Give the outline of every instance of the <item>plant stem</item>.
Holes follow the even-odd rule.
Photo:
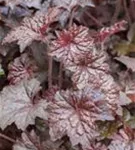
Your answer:
[[[48,87],[51,88],[52,86],[52,74],[53,64],[53,60],[52,56],[49,56],[49,60],[48,69]]]
[[[94,16],[93,17],[89,11],[89,13],[86,11],[85,10],[85,14],[98,25],[98,26],[103,27],[103,24],[97,20]]]
[[[13,143],[17,142],[15,140],[1,133],[0,134],[0,138],[2,138],[11,142]]]
[[[59,87],[61,90],[63,79],[63,64],[64,63],[60,62],[59,73]]]
[[[121,0],[117,0],[114,14],[111,21],[111,24],[114,24],[116,21],[120,12],[121,7],[121,3],[122,1]]]
[[[123,4],[127,18],[127,19],[129,23],[130,26],[131,24],[131,20],[127,6],[127,4],[126,0],[123,0]]]
[[[135,13],[134,15],[135,7],[135,1],[131,0],[130,1],[130,5],[131,15],[134,22],[135,20]]]
[[[76,6],[76,7],[72,9],[71,14],[69,21],[68,27],[70,28],[72,25],[75,13],[76,9],[77,11],[78,6]]]

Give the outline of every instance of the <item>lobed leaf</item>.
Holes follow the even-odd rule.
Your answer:
[[[29,46],[34,40],[41,41],[45,41],[45,39],[46,37],[42,34],[46,33],[49,27],[50,23],[54,22],[55,21],[57,17],[59,12],[60,12],[59,9],[55,8],[50,8],[47,13],[43,12],[37,12],[33,18],[28,17],[24,18],[24,19],[21,26],[15,28],[4,38],[3,43],[3,44],[8,43],[16,42],[17,40],[17,43],[20,47],[20,52],[23,52],[27,46]]]
[[[4,120],[0,122],[0,126],[3,130],[4,129],[9,125],[13,123],[15,123],[19,129],[25,130],[28,125],[36,123],[35,122],[35,118],[38,117],[45,119],[47,119],[47,113],[45,112],[46,106],[47,108],[47,103],[45,100],[37,99],[35,97],[37,93],[40,89],[40,83],[35,79],[33,79],[29,81],[26,80],[16,85],[11,85],[4,88],[0,94],[0,120]]]
[[[9,74],[8,75],[8,79],[10,82],[10,84],[15,84],[23,80],[24,79],[28,79],[33,78],[36,74],[36,73],[38,70],[38,68],[35,61],[31,58],[30,57],[27,53],[22,54],[20,57],[17,58],[12,62],[8,65]]]
[[[84,88],[83,90],[75,91],[68,91],[70,90],[57,92],[55,96],[55,101],[49,105],[49,113],[50,113],[49,117],[49,121],[50,133],[52,140],[56,140],[61,138],[62,136],[67,135],[68,135],[73,146],[74,146],[80,143],[83,147],[84,148],[89,148],[89,147],[92,142],[99,134],[95,121],[100,120],[104,121],[105,120],[113,120],[114,118],[113,114],[114,115],[104,99],[105,95],[99,90],[93,90],[90,88]]]

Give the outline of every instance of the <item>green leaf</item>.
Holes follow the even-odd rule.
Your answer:
[[[114,49],[118,54],[119,55],[126,55],[130,53],[131,52],[135,52],[135,44],[133,44],[125,42],[126,43],[120,43],[116,45],[115,45]]]
[[[112,135],[117,132],[117,130],[120,125],[120,123],[116,121],[117,122],[110,122],[104,121],[106,122],[102,122],[98,123],[99,130],[101,137],[106,138],[110,137]]]
[[[1,63],[0,65],[0,76],[6,75],[5,74],[5,73],[3,69],[2,68]]]
[[[126,122],[126,125],[133,129],[135,129],[135,116],[132,116],[130,120]]]
[[[129,111],[125,108],[123,108],[123,121],[126,122],[130,120],[131,119],[131,115]]]

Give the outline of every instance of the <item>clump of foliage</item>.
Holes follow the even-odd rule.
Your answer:
[[[135,2],[132,0],[105,0],[101,1],[93,0],[0,0],[0,79],[1,83],[0,90],[0,150],[94,150],[135,150],[135,86],[135,35],[134,26],[135,17],[133,13],[135,8]]]

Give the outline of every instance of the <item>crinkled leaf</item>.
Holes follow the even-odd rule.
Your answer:
[[[81,55],[81,54],[75,57],[73,61],[71,61],[71,62],[66,68],[73,72],[72,80],[77,86],[80,89],[84,88],[90,80],[98,80],[100,78],[101,74],[105,74],[105,73],[109,72],[109,67],[107,63],[105,63],[106,57],[105,53],[99,52],[94,51],[96,50],[90,50],[90,52]]]
[[[0,2],[4,2],[3,1],[5,2],[7,6],[11,7],[11,9],[14,9],[16,5],[20,5],[23,4],[29,7],[32,7],[40,9],[41,7],[41,0],[0,0]]]
[[[114,119],[113,114],[110,108],[104,99],[105,95],[101,91],[95,90],[97,89],[93,90],[90,88],[85,88],[85,89],[73,92],[74,91],[61,91],[56,93],[54,102],[50,104],[49,108],[50,112],[49,119],[50,134],[52,139],[55,140],[59,139],[63,136],[67,134],[68,135],[73,146],[78,144],[80,143],[84,148],[86,147],[88,148],[94,138],[98,136],[97,126],[95,122],[97,120],[112,120]]]
[[[51,48],[50,48],[51,50],[49,54],[52,56],[56,56],[57,59],[61,61],[65,64],[68,65],[69,62],[75,57],[81,53],[87,52],[90,50],[87,48],[91,47],[92,49],[93,40],[88,37],[88,28],[83,26],[77,26],[74,24],[73,26],[68,29],[70,30],[65,30],[61,31],[58,35],[58,38],[56,40],[52,41]]]
[[[37,149],[36,144],[37,144],[39,143],[39,139],[36,135],[33,129],[30,134],[30,135],[25,134],[27,133],[22,133],[22,139],[21,140],[17,140],[15,144],[13,146],[13,150],[38,150],[38,147]]]
[[[5,87],[0,94],[0,119],[4,121],[1,121],[0,123],[0,127],[3,129],[7,128],[6,127],[14,122],[16,122],[15,123],[19,129],[25,130],[28,125],[30,124],[34,124],[35,122],[35,118],[38,117],[45,119],[47,119],[47,114],[45,111],[47,104],[45,100],[40,100],[35,97],[37,93],[40,89],[40,83],[35,79],[33,79],[29,81],[22,81],[21,83],[14,86],[13,85]]]
[[[55,101],[55,95],[58,90],[59,92],[59,87],[57,86],[53,86],[47,90],[43,93],[43,98],[47,100],[48,102],[51,101],[51,102]]]
[[[31,58],[30,57],[27,53],[22,54],[20,57],[17,58],[12,62],[8,65],[9,74],[8,75],[8,80],[9,80],[11,84],[15,84],[19,82],[23,79],[29,79],[35,76],[38,69],[36,65],[36,62]]]
[[[105,97],[104,99],[106,100],[106,104],[107,102],[109,106],[110,104],[110,108],[119,115],[121,116],[122,114],[122,109],[120,105],[120,99],[119,95],[120,89],[116,82],[114,80],[111,75],[107,74],[99,74],[99,79],[98,77],[95,81],[94,79],[95,79],[94,77],[92,81],[91,79],[89,83],[88,81],[88,85],[92,87],[92,88],[96,88],[94,87],[98,88],[104,93]]]
[[[61,139],[61,141],[57,141],[55,142],[49,139],[50,140],[47,140],[43,142],[42,141],[42,146],[44,150],[67,150],[63,147],[65,146],[61,146],[63,142]]]
[[[59,12],[60,12],[59,9],[55,8],[50,8],[47,13],[43,12],[39,12],[32,18],[28,17],[24,18],[24,19],[21,26],[15,28],[4,38],[3,43],[9,43],[17,41],[17,43],[20,47],[20,52],[23,52],[25,48],[31,44],[33,42],[31,41],[38,40],[44,41],[45,39],[44,32],[45,34],[49,27],[49,24],[55,21],[57,17]]]
[[[118,32],[126,30],[126,28],[127,22],[125,20],[121,20],[123,21],[118,22],[113,25],[109,27],[105,27],[100,30],[98,34],[97,32],[97,35],[94,35],[95,39],[95,43],[96,42],[102,43],[105,42],[106,39],[112,35]]]
[[[120,132],[113,135],[115,136],[112,136],[112,140],[109,146],[108,147],[109,150],[134,150],[135,148],[135,139],[134,138],[130,139],[132,138],[128,135],[132,134],[134,132],[132,131],[131,130],[132,133],[128,133],[128,134],[123,130],[122,129],[119,131]]]
[[[103,144],[101,142],[93,142],[90,147],[87,149],[86,150],[107,150],[107,147]],[[85,149],[84,150],[85,150]]]

